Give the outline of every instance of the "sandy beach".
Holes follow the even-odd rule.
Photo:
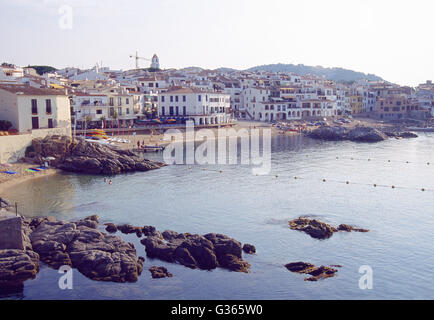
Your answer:
[[[14,171],[18,173],[14,174],[9,174],[0,172],[0,196],[3,191],[19,183],[23,182],[27,180],[45,176],[50,175],[56,174],[59,170],[52,168],[44,170],[37,172],[29,172],[25,170],[34,167],[38,166],[34,164],[20,163],[15,163],[7,167],[0,166],[0,171]]]

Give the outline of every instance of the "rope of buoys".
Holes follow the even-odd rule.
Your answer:
[[[415,164],[421,164],[430,165],[430,162],[421,162],[415,161],[401,160],[397,160],[387,159],[389,160],[370,158],[361,158],[349,157],[335,156],[336,160],[343,160],[348,159],[354,161],[354,160],[361,161],[375,161],[391,163],[396,163]]]
[[[434,188],[430,188],[420,187],[421,188],[415,187],[411,187],[391,185],[372,183],[357,182],[346,180],[336,180],[323,178],[319,179],[307,178],[299,176],[290,176],[283,174],[274,174],[275,179],[282,178],[286,178],[290,177],[296,180],[303,180],[320,181],[324,183],[328,182],[337,183],[348,185],[354,185],[373,186],[374,188],[381,187],[386,188],[397,189],[416,190],[424,192],[434,192]],[[223,170],[219,170],[204,168],[200,168],[204,171],[208,171],[220,173],[223,173]],[[187,169],[193,169],[190,165]],[[257,173],[255,176],[259,176]],[[265,175],[260,175],[263,176]]]

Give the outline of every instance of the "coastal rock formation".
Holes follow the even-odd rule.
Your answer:
[[[8,249],[0,250],[0,287],[7,286],[14,286],[19,285],[26,280],[30,279],[34,279],[39,270],[39,258],[38,254],[30,250]]]
[[[343,224],[340,224],[337,228],[323,222],[317,221],[319,220],[313,219],[300,217],[289,222],[290,229],[304,232],[308,234],[312,237],[318,239],[326,239],[331,237],[335,232],[341,231],[352,232],[350,231],[361,232],[367,232],[370,230],[355,228],[355,227]]]
[[[239,272],[247,272],[250,266],[246,261],[242,260],[242,250],[241,243],[224,235],[211,233],[203,236],[195,234],[181,234],[167,230],[162,233],[163,238],[156,236],[149,236],[140,242],[146,247],[147,256],[151,258],[157,258],[169,262],[177,262],[189,268],[209,270],[220,267]]]
[[[353,129],[348,131],[346,135],[346,139],[353,141],[362,142],[376,142],[383,141],[387,139],[387,136],[382,132],[375,128],[358,126],[360,127],[356,127]]]
[[[243,248],[242,248],[245,253],[252,254],[256,253],[256,249],[255,246],[246,243],[246,244],[243,245]]]
[[[412,132],[407,131],[401,132],[395,132],[389,131],[391,132],[385,132],[385,134],[389,137],[393,137],[398,139],[403,138],[417,138],[418,136],[418,135]]]
[[[106,229],[105,230],[110,233],[114,233],[118,231],[118,229],[116,225],[112,223],[107,223],[103,224],[106,225]]]
[[[48,157],[53,157],[56,159],[50,162],[51,165],[66,171],[91,174],[115,174],[123,172],[140,171],[146,171],[161,168],[165,164],[140,158],[140,157],[131,151],[127,150],[114,149],[96,142],[90,142],[78,137],[74,141],[70,138],[65,136],[47,136],[49,137],[34,139],[32,142],[32,152],[27,154],[33,156],[35,162],[40,163],[44,162],[43,158]]]
[[[304,279],[306,281],[318,281],[319,279],[323,279],[335,276],[335,273],[339,271],[331,267],[321,266],[316,268],[313,264],[304,262],[296,262],[292,263],[289,263],[284,266],[290,271],[302,274],[308,274],[312,276]],[[334,266],[337,267],[342,267],[340,266]]]
[[[308,133],[308,136],[315,139],[330,140],[349,140],[359,142],[377,142],[385,140],[388,138],[386,134],[375,128],[369,127],[365,127],[359,126],[349,130],[342,127],[336,127],[322,126]]]
[[[148,269],[151,272],[152,278],[158,278],[173,277],[173,275],[169,272],[168,272],[167,268],[163,267],[161,267],[153,266]]]
[[[315,139],[332,140],[343,140],[345,136],[346,132],[346,130],[342,127],[336,127],[322,126],[308,133],[308,136]]]
[[[133,282],[137,280],[143,269],[143,259],[137,259],[136,255],[136,251],[133,245],[124,241],[119,237],[107,235],[97,230],[97,222],[95,217],[90,217],[76,222],[48,221],[38,225],[31,234],[30,237],[34,251],[38,253],[41,260],[54,268],[58,268],[63,265],[69,265],[77,269],[86,276],[94,280],[120,282]]]

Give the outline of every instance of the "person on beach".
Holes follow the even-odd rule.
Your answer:
[[[112,180],[110,178],[109,183],[109,185],[112,185]]]
[[[140,150],[140,141],[137,141],[137,146]]]
[[[108,182],[107,181],[107,178],[105,176],[104,178],[104,183]]]

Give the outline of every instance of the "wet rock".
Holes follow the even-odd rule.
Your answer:
[[[335,232],[341,231],[352,232],[350,231],[361,232],[367,232],[370,230],[357,228],[344,224],[339,225],[337,228],[323,222],[321,222],[315,219],[305,218],[301,217],[290,221],[289,222],[290,229],[304,232],[308,234],[312,237],[318,239],[326,239],[331,237]]]
[[[152,236],[145,238],[141,242],[146,248],[147,257],[156,258],[169,262],[177,262],[189,268],[196,269],[210,270],[219,267],[226,268],[233,271],[247,272],[250,266],[246,261],[242,260],[241,254],[242,252],[241,243],[224,235],[216,234],[208,234],[204,236],[186,233],[182,234],[167,230],[162,233],[163,238]]]
[[[95,219],[86,219],[76,222],[72,222],[68,223],[59,221],[47,222],[41,223],[32,233],[30,237],[34,251],[38,253],[41,260],[56,269],[63,265],[69,265],[77,269],[83,274],[93,280],[120,282],[136,282],[143,268],[143,260],[137,258],[135,249],[133,245],[124,241],[119,237],[107,235],[99,231],[95,228],[87,226],[84,222],[96,222]]]
[[[337,229],[325,223],[319,221],[315,219],[304,218],[300,218],[289,221],[289,225],[292,230],[302,231],[308,234],[312,237],[318,239],[323,239],[330,238]]]
[[[417,134],[412,132],[406,131],[404,132],[402,132],[397,135],[401,138],[417,138],[418,136]]]
[[[149,270],[151,272],[152,278],[158,278],[173,277],[173,275],[169,272],[168,272],[167,268],[160,266],[162,267],[152,266],[154,267],[150,267]]]
[[[242,248],[245,253],[252,254],[256,253],[256,249],[255,246],[246,243],[246,244],[243,245],[243,248]]]
[[[304,262],[296,262],[292,263],[289,263],[284,266],[290,271],[302,274],[308,274],[312,276],[304,279],[306,281],[316,281],[327,278],[335,276],[335,273],[339,271],[331,267],[321,266],[316,268],[313,264]]]
[[[340,224],[338,227],[338,230],[341,231],[352,232],[350,231],[361,232],[368,232],[370,231],[366,229],[356,228],[352,226],[344,224]]]
[[[119,231],[125,234],[140,233],[142,232],[142,229],[143,228],[134,226],[127,224],[123,225],[118,225],[117,228]]]
[[[142,229],[143,235],[147,237],[149,236],[153,236],[162,237],[161,233],[159,231],[158,232],[154,226],[144,226]]]
[[[118,230],[115,224],[111,223],[105,223],[104,225],[106,226],[105,230],[110,233],[116,233]]]
[[[115,174],[123,172],[136,171],[146,171],[161,168],[165,164],[144,159],[142,159],[131,151],[119,150],[95,142],[91,142],[78,138],[74,140],[68,137],[52,136],[47,136],[49,137],[34,139],[32,143],[34,159],[40,159],[37,161],[42,162],[44,157],[50,156],[56,158],[49,163],[55,167],[68,171],[81,173],[94,174]]]
[[[38,254],[34,252],[29,250],[9,249],[0,250],[0,287],[15,286],[22,284],[26,280],[30,279],[34,279],[39,270],[39,258]]]

